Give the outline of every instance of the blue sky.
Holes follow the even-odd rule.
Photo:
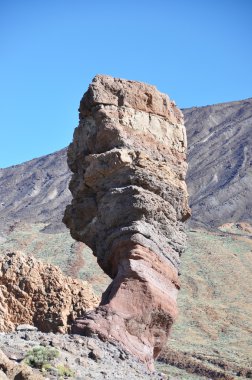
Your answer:
[[[252,97],[252,0],[144,0],[116,0],[0,0],[0,167],[10,166],[46,154],[51,153],[68,145],[72,138],[73,129],[78,123],[78,110],[79,101],[93,77],[98,73],[142,81],[156,85],[161,92],[166,92],[181,108],[205,105]]]

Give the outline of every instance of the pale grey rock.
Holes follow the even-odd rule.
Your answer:
[[[38,330],[37,327],[33,326],[34,325],[25,324],[21,324],[16,327],[16,331],[21,332],[32,331],[36,331]]]

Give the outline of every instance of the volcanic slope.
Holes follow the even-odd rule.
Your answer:
[[[252,98],[245,100],[183,110],[188,140],[188,157],[189,167],[187,181],[190,198],[190,204],[192,208],[192,216],[190,224],[207,227],[214,227],[219,226],[226,222],[252,221],[252,148]]]
[[[183,110],[188,140],[188,156],[189,168],[187,178],[187,182],[190,198],[190,205],[192,209],[192,217],[189,222],[191,226],[195,226],[207,228],[219,226],[227,222],[252,221],[252,148],[252,98],[245,100]],[[57,152],[14,166],[0,170],[0,210],[1,214],[0,231],[20,221],[41,222],[49,224],[48,231],[64,231],[65,227],[61,221],[65,207],[70,201],[71,196],[68,189],[68,185],[71,175],[66,162],[66,148]]]
[[[51,154],[37,158],[24,163],[6,168],[0,170],[0,211],[1,215],[0,222],[0,231],[4,231],[19,222],[44,222],[50,225],[48,228],[52,233],[60,230],[66,230],[61,220],[62,219],[65,207],[70,198],[70,193],[68,186],[71,174],[68,168],[66,160],[66,154],[67,150],[66,148]]]

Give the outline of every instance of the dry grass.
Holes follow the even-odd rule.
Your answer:
[[[9,250],[17,249],[27,253],[28,254],[33,254],[36,258],[60,267],[63,272],[67,275],[89,281],[93,286],[96,293],[100,295],[102,291],[106,288],[110,280],[97,265],[96,260],[91,251],[85,244],[74,241],[71,237],[69,231],[58,233],[44,233],[43,230],[46,225],[41,223],[31,224],[22,223],[13,228],[7,236],[5,236],[5,241],[0,244],[0,253]]]
[[[243,378],[252,377],[252,251],[252,241],[250,237],[237,236],[233,235],[203,231],[189,232],[188,248],[183,257],[182,272],[182,287],[178,301],[180,312],[179,318],[173,329],[171,338],[168,344],[169,349],[162,356],[169,363],[178,366],[174,361],[174,355],[181,358],[182,368],[213,378],[228,378],[236,377]]]

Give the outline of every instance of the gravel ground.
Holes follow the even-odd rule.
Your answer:
[[[53,360],[49,369],[43,372],[46,379],[63,379],[68,378],[59,374],[57,368],[62,367],[69,369],[72,376],[68,377],[77,380],[88,380],[93,379],[97,380],[104,379],[110,380],[115,379],[126,380],[144,380],[142,379],[162,380],[167,379],[167,376],[161,373],[150,373],[146,370],[145,366],[123,350],[117,346],[107,342],[103,342],[96,337],[83,337],[76,335],[67,335],[48,333],[48,334],[35,331],[23,331],[12,333],[0,333],[0,348],[8,358],[18,363],[23,361],[28,351],[35,347],[41,346],[48,347],[55,347],[59,352],[59,357]]]

